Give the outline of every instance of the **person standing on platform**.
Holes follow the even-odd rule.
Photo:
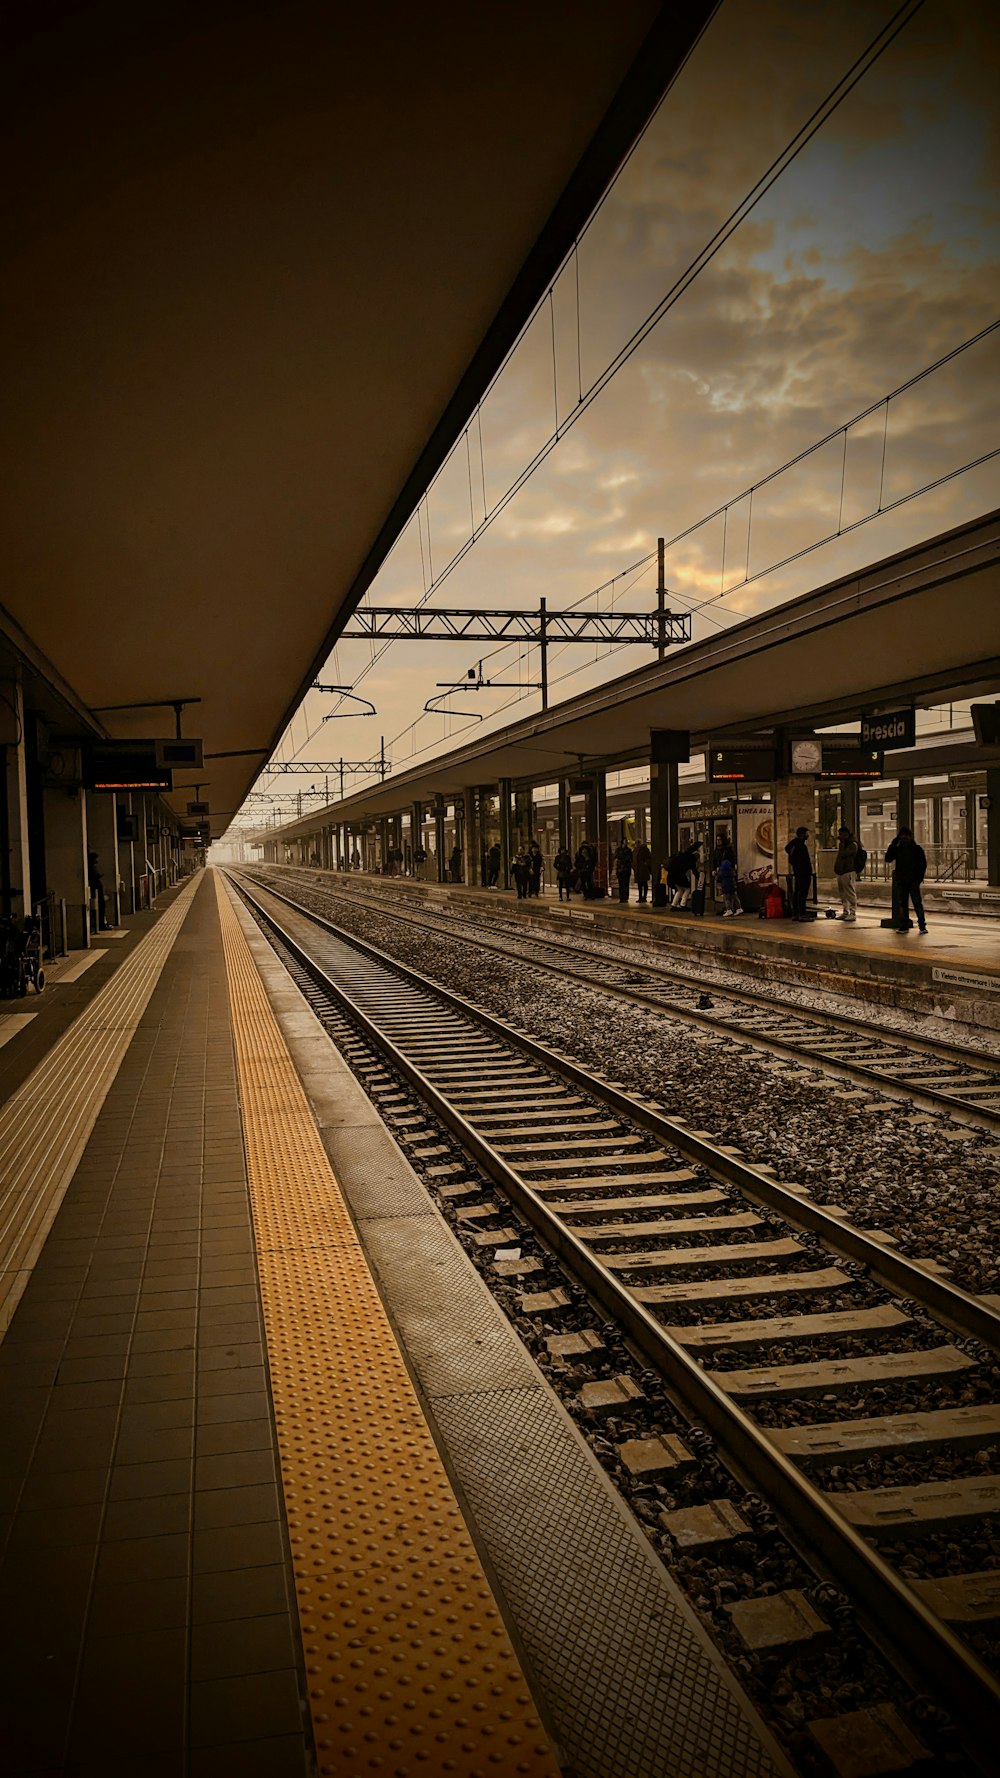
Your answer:
[[[785,849],[792,878],[792,918],[798,923],[807,919],[807,903],[813,875],[813,866],[807,843],[808,828],[801,826],[796,829],[795,836],[786,844]]]
[[[529,883],[528,887],[531,897],[539,897],[542,875],[544,860],[541,849],[537,842],[533,840],[528,847]]]
[[[595,849],[586,841],[582,841],[575,858],[575,867],[580,888],[585,899],[593,899],[596,893],[594,881],[597,859]]]
[[[666,864],[666,885],[671,897],[670,906],[674,909],[685,909],[690,901],[691,890],[688,855],[682,851],[671,855]]]
[[[723,918],[740,916],[743,911],[739,901],[736,869],[730,848],[726,847],[722,852],[716,871],[716,878],[719,892],[724,904]]]
[[[623,840],[616,849],[614,856],[614,867],[618,885],[618,898],[621,903],[627,903],[629,899],[629,893],[633,861],[633,853],[627,842]]]
[[[690,888],[690,911],[697,916],[705,915],[705,872],[703,868],[701,854],[702,842],[696,839],[685,854]]]
[[[96,899],[97,919],[97,928],[102,931],[107,929],[105,895],[102,877],[99,868],[98,852],[92,849],[88,851],[88,885],[91,897]]]
[[[453,884],[461,883],[462,878],[462,854],[460,846],[456,844],[451,852],[449,864],[450,879]]]
[[[915,840],[911,829],[905,826],[900,828],[895,839],[891,842],[885,854],[886,862],[893,864],[892,891],[892,908],[893,924],[896,932],[905,933],[910,929],[909,906],[911,900],[917,919],[919,933],[925,934],[927,929],[920,886],[926,874],[926,856],[923,849]]]
[[[512,873],[514,880],[518,899],[525,899],[529,893],[530,867],[528,855],[524,848],[519,848],[512,862]]]
[[[501,865],[501,849],[499,843],[495,842],[490,846],[487,856],[487,865],[488,869],[487,884],[488,888],[496,888],[498,881]]]
[[[633,853],[633,867],[637,885],[639,903],[644,904],[647,900],[652,870],[652,854],[646,842],[642,840],[637,843]]]
[[[567,902],[571,900],[571,881],[573,873],[573,865],[571,855],[567,847],[561,845],[555,856],[553,863],[556,878],[560,903],[565,898]]]
[[[857,914],[856,875],[859,844],[848,827],[842,825],[838,831],[838,848],[834,865],[834,870],[843,910],[838,918],[846,922],[855,922]]]

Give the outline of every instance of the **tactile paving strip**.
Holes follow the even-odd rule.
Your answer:
[[[473,1778],[495,1772],[557,1778],[558,1771],[493,1596],[417,1399],[305,1097],[226,890],[217,880],[230,991],[268,1355],[319,1771],[339,1778],[444,1773]]]
[[[316,1054],[293,1029],[288,1042],[313,1091],[337,1077],[339,1118],[323,1137],[392,1316],[489,1555],[564,1756],[578,1778],[789,1778],[791,1769],[733,1680],[613,1487],[384,1127],[372,1125],[373,1107],[331,1043],[325,1067],[315,1074]],[[288,977],[248,913],[236,901],[235,910],[272,1004],[283,1007]],[[282,906],[281,918],[334,975],[343,967],[345,948]],[[355,1137],[360,1126],[367,1139],[368,1179],[355,1164]],[[379,1200],[378,1181],[393,1176],[392,1213]]]
[[[137,1029],[201,881],[200,874],[181,890],[162,916],[0,1110],[0,1337],[7,1328],[124,1056]]]

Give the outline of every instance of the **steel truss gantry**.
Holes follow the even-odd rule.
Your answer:
[[[543,605],[541,609],[497,610],[366,608],[356,610],[343,634],[344,639],[386,640],[433,640],[546,643],[643,644],[656,646],[687,642],[691,637],[691,615],[666,611],[628,612],[548,611]]]

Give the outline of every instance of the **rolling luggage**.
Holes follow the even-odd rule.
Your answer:
[[[705,913],[706,896],[704,886],[700,886],[692,892],[690,903],[690,908],[692,915],[701,916]]]

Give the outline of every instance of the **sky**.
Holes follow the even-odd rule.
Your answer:
[[[847,423],[998,319],[1000,34],[995,8],[978,0],[927,1],[590,403],[580,401],[898,9],[865,0],[725,0],[458,443],[372,585],[367,604],[415,606],[489,513],[502,509],[430,595],[431,605],[486,608],[573,605],[650,609],[656,561],[625,571],[729,501],[727,512],[667,549],[667,582],[675,609],[692,610],[694,639],[1000,505],[1000,458],[911,499],[912,493],[995,447],[1000,332],[994,333],[845,432]],[[395,768],[539,708],[537,653],[509,648],[489,658],[483,673],[516,686],[462,694],[453,703],[485,719],[422,714],[439,681],[460,681],[486,646],[397,643],[378,656],[369,642],[341,641],[323,677],[356,688],[376,705],[376,717],[345,716],[348,704],[311,692],[278,750],[280,758],[373,757],[382,735]],[[552,702],[645,663],[649,651],[580,648],[551,657]],[[832,431],[834,441],[754,495],[750,531],[744,490]],[[878,509],[887,511],[774,573],[765,569]],[[559,427],[559,439],[507,504],[503,498]],[[304,789],[304,780],[264,775],[256,789]]]

